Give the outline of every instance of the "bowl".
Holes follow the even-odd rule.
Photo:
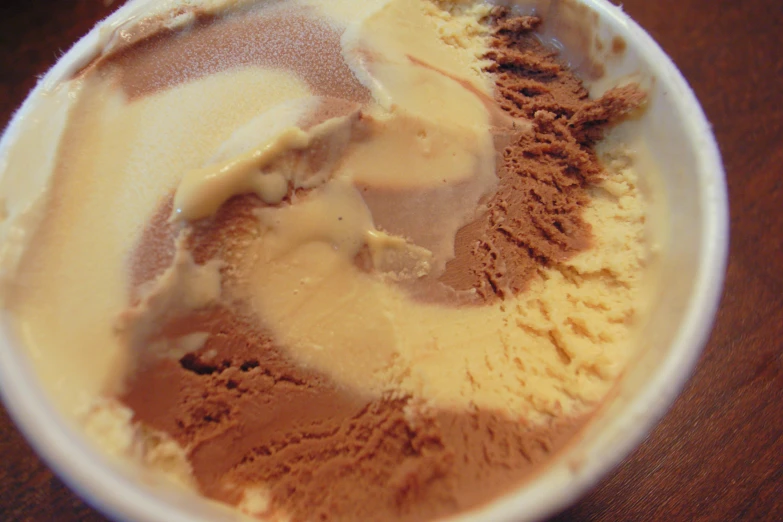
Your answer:
[[[660,174],[653,190],[665,203],[653,216],[663,245],[657,257],[658,282],[640,350],[616,385],[612,397],[577,438],[530,481],[480,509],[453,517],[463,521],[536,521],[568,506],[591,488],[639,444],[673,402],[690,375],[709,334],[720,298],[727,256],[728,234],[728,210],[724,171],[714,136],[696,97],[677,68],[650,36],[617,7],[605,0],[523,0],[503,3],[538,10],[548,19],[543,35],[562,47],[574,67],[585,74],[594,93],[630,79],[640,80],[650,94],[649,108],[640,120],[627,124],[625,132],[643,141]],[[0,393],[13,419],[45,462],[86,501],[115,520],[134,522],[223,521],[242,520],[244,516],[179,488],[159,484],[136,466],[120,464],[106,457],[87,440],[81,430],[62,414],[42,385],[39,371],[6,314],[0,326]],[[13,276],[13,263],[19,259],[26,217],[44,182],[39,173],[48,172],[55,155],[40,144],[54,143],[65,120],[46,117],[60,101],[51,88],[86,64],[105,43],[107,31],[150,9],[151,0],[132,0],[87,34],[43,77],[11,121],[0,142],[0,191],[4,196],[6,220],[0,226],[0,279]],[[151,9],[165,9],[172,2],[160,2]],[[12,190],[8,180],[16,180]]]

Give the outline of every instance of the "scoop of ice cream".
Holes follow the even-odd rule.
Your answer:
[[[630,169],[605,170],[594,149],[604,130],[645,102],[637,86],[620,87],[593,101],[577,76],[534,33],[540,21],[481,3],[422,0],[244,2],[176,9],[122,29],[133,37],[114,42],[65,86],[75,100],[61,144],[46,215],[9,299],[32,344],[53,353],[66,343],[103,356],[95,388],[132,411],[132,423],[178,444],[200,492],[259,516],[284,519],[425,520],[477,507],[521,482],[567,442],[605,398],[630,355],[644,269],[644,204]],[[621,178],[625,191],[612,195],[599,188],[607,177]],[[88,282],[95,289],[88,300],[81,291]],[[70,310],[70,321],[53,320]]]

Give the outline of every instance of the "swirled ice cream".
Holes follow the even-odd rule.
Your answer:
[[[607,128],[644,107],[645,95],[636,84],[618,86],[593,100],[577,75],[537,34],[542,18],[485,3],[426,0],[174,2],[107,32],[99,53],[54,89],[67,95],[67,114],[39,219],[4,298],[26,343],[41,360],[65,409],[78,412],[99,443],[173,472],[202,494],[271,520],[428,520],[477,507],[518,485],[573,437],[605,399],[634,351],[635,335],[646,305],[642,290],[649,251],[645,233],[645,204],[630,155],[616,146],[610,163],[595,151]]]

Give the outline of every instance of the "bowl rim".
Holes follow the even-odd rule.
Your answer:
[[[719,150],[710,125],[695,95],[677,67],[650,35],[618,7],[605,0],[576,0],[595,10],[603,20],[628,37],[643,58],[672,91],[672,101],[685,117],[686,130],[691,136],[699,167],[697,171],[703,231],[694,287],[668,354],[651,379],[625,406],[622,415],[634,417],[609,458],[589,462],[568,478],[568,488],[562,489],[563,477],[547,469],[525,485],[478,510],[457,515],[449,520],[489,520],[515,522],[538,520],[570,505],[611,471],[638,445],[671,406],[690,376],[711,332],[721,298],[728,257],[729,223],[726,177]],[[140,488],[135,481],[116,472],[106,458],[86,441],[55,408],[36,381],[30,363],[13,345],[18,343],[7,324],[8,318],[4,316],[0,336],[0,395],[12,419],[36,452],[55,473],[85,501],[114,520],[133,522],[190,522],[194,518],[172,504]],[[100,27],[125,21],[132,11],[153,1],[149,0],[129,1],[96,26],[73,46],[39,81],[12,118],[0,141],[0,158],[11,143],[15,132],[32,108],[34,97],[67,75],[71,67],[100,43]]]

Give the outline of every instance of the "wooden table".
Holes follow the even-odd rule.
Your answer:
[[[694,88],[712,122],[724,156],[731,199],[732,246],[725,291],[715,330],[695,373],[678,402],[641,447],[589,495],[554,521],[783,520],[783,279],[783,27],[783,10],[779,0],[624,0],[625,9],[648,30],[677,63]],[[3,0],[0,10],[0,122],[4,125],[36,80],[77,38],[113,9],[100,0]],[[0,408],[0,521],[106,521],[73,495],[36,456]]]

